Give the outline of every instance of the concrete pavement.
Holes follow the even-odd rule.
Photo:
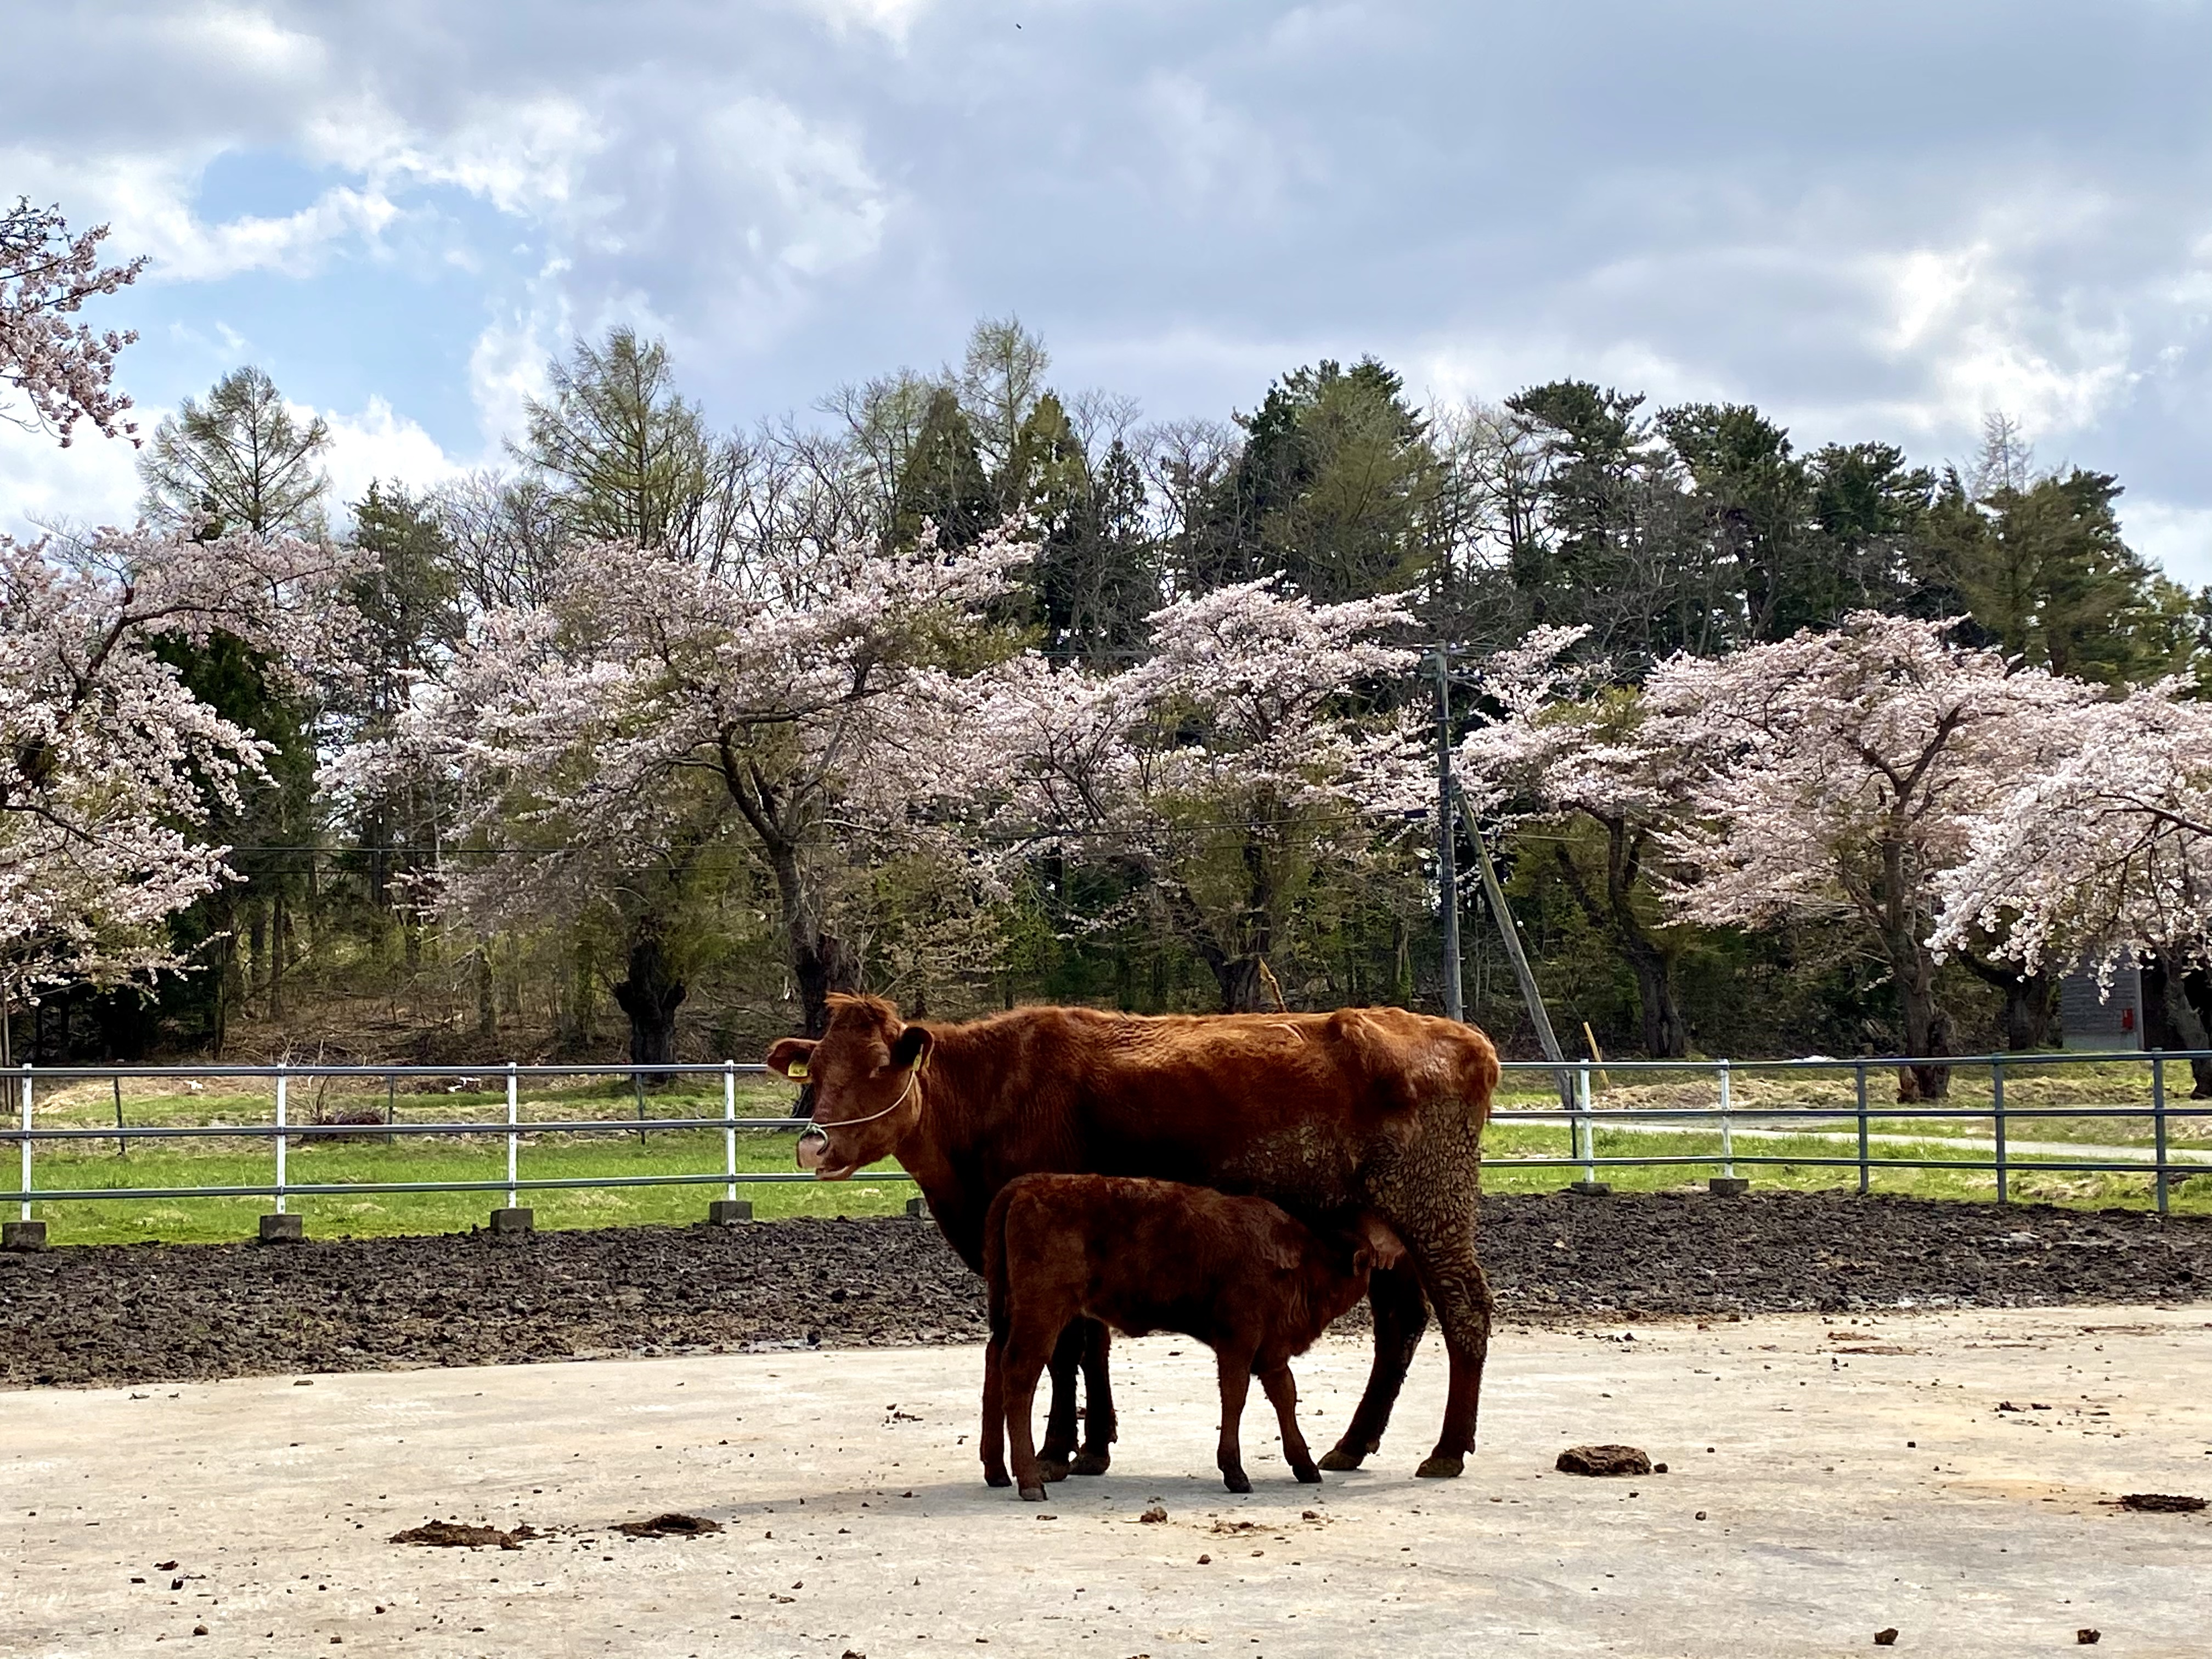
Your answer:
[[[1778,1656],[1861,1654],[1893,1626],[1899,1651],[1969,1656],[2075,1651],[2077,1627],[2101,1630],[2100,1655],[2185,1655],[2212,1650],[2212,1515],[2138,1515],[2106,1506],[2124,1491],[2212,1492],[2212,1307],[1842,1316],[1499,1333],[1486,1400],[1482,1448],[1457,1482],[1409,1478],[1437,1424],[1444,1365],[1433,1338],[1371,1468],[1308,1488],[1289,1480],[1257,1391],[1244,1427],[1253,1495],[1232,1498],[1212,1472],[1211,1357],[1181,1339],[1121,1344],[1115,1357],[1124,1426],[1112,1474],[1056,1487],[1041,1508],[982,1487],[972,1457],[981,1357],[974,1348],[780,1352],[0,1395],[0,1656],[460,1654],[464,1655],[1145,1656],[1547,1655]],[[1299,1364],[1309,1437],[1331,1441],[1364,1376],[1364,1351],[1333,1341]],[[386,1542],[398,1530],[443,1517],[545,1530],[518,1551],[428,1550]],[[1626,1482],[1559,1476],[1552,1460],[1571,1443],[1636,1443],[1673,1472]],[[630,1540],[611,1527],[672,1510],[721,1522],[710,1538]]]

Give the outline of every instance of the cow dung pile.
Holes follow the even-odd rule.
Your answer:
[[[985,1334],[981,1286],[926,1221],[901,1217],[709,1226],[309,1241],[300,1244],[66,1247],[36,1255],[0,1253],[0,1385],[99,1385],[233,1376],[524,1362],[567,1358],[980,1341]],[[1594,1198],[1559,1194],[1485,1200],[1479,1245],[1505,1318],[1522,1322],[1952,1307],[2194,1301],[2212,1296],[2212,1218],[1781,1192],[1723,1202],[1686,1193]]]

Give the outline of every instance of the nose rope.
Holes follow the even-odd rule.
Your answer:
[[[888,1115],[898,1109],[911,1092],[921,1073],[921,1066],[918,1064],[910,1068],[907,1083],[891,1105],[876,1113],[861,1117],[824,1122],[811,1120],[809,1128],[803,1132],[800,1138],[803,1141],[811,1136],[819,1136],[826,1145],[829,1130],[866,1124]]]

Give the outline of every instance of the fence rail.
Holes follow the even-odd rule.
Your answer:
[[[758,1063],[706,1063],[477,1066],[295,1065],[144,1067],[15,1066],[0,1070],[0,1084],[15,1095],[15,1121],[0,1137],[19,1144],[19,1186],[0,1195],[29,1222],[33,1203],[268,1197],[281,1215],[294,1196],[502,1192],[511,1209],[523,1191],[720,1185],[732,1200],[742,1186],[813,1180],[805,1172],[740,1170],[737,1152],[739,1130],[799,1132],[801,1119],[738,1115],[738,1080],[768,1074]],[[2021,1172],[2148,1175],[2160,1212],[2166,1212],[2173,1180],[2212,1174],[2212,1145],[2191,1152],[2172,1146],[2173,1125],[2212,1117],[2212,1102],[2176,1103],[2166,1087],[2172,1066],[2212,1060],[2212,1050],[2148,1053],[2021,1054],[1855,1060],[1506,1062],[1506,1078],[1547,1080],[1561,1095],[1559,1108],[1501,1107],[1492,1120],[1497,1127],[1557,1125],[1567,1132],[1561,1154],[1498,1154],[1487,1160],[1498,1167],[1580,1170],[1583,1186],[1595,1190],[1601,1170],[1644,1167],[1710,1167],[1733,1182],[1740,1165],[1856,1168],[1863,1194],[1879,1169],[1994,1172],[1998,1201],[2009,1201]],[[240,1139],[270,1143],[270,1182],[213,1186],[36,1187],[35,1148],[113,1139],[120,1149],[135,1141]],[[435,1135],[503,1139],[507,1164],[504,1179],[317,1182],[289,1180],[287,1152],[293,1144],[370,1135],[397,1140]],[[641,1175],[538,1176],[522,1169],[523,1147],[542,1137],[654,1133],[722,1130],[721,1169]],[[267,1122],[127,1123],[121,1084],[147,1079],[186,1085],[228,1079],[273,1085],[273,1111]],[[2027,1103],[2005,1097],[2007,1075],[2039,1077],[2091,1066],[2139,1068],[2148,1097],[2138,1103]],[[592,1078],[629,1078],[639,1103],[636,1116],[527,1119],[519,1110],[524,1085]],[[504,1087],[504,1113],[496,1117],[400,1121],[395,1112],[399,1082],[440,1079]],[[383,1084],[386,1107],[382,1122],[292,1121],[294,1085],[338,1079]],[[2150,1147],[2083,1146],[2080,1157],[2057,1155],[2022,1136],[2020,1125],[2045,1120],[2148,1119]],[[1954,1079],[1987,1078],[1988,1105],[1874,1102],[1875,1087],[1905,1066],[1947,1066]],[[1891,1155],[1891,1144],[1942,1139],[1927,1134],[1875,1139],[1879,1125],[1949,1120],[1987,1121],[1989,1145],[1961,1144],[1961,1157]],[[113,1085],[115,1124],[40,1123],[41,1091],[89,1080]],[[720,1079],[723,1110],[719,1115],[645,1116],[646,1079]],[[1600,1154],[1597,1133],[1620,1128],[1683,1133],[1718,1132],[1719,1150]],[[1599,1104],[1600,1085],[1620,1093],[1622,1079],[1710,1083],[1713,1104]],[[1846,1101],[1760,1104],[1739,1098],[1742,1081],[1779,1079],[1848,1081]],[[1745,1151],[1775,1133],[1831,1141],[1850,1136],[1850,1152]],[[870,1181],[909,1181],[902,1172],[884,1171]]]

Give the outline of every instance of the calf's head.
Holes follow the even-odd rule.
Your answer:
[[[823,1180],[843,1180],[864,1166],[890,1157],[902,1138],[918,1123],[923,1105],[924,1075],[933,1041],[927,1029],[902,1023],[892,1004],[874,997],[832,995],[829,1026],[820,1040],[782,1039],[771,1047],[765,1060],[769,1069],[811,1088],[812,1126],[799,1138],[798,1164]]]

